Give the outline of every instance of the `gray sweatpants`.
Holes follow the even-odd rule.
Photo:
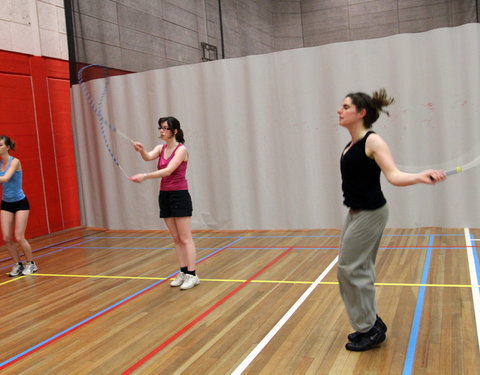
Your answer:
[[[347,215],[341,237],[341,242],[337,273],[341,295],[344,302],[351,325],[356,331],[365,332],[372,328],[376,320],[375,281],[376,277],[375,268],[375,262],[381,238],[388,219],[388,206],[386,204],[377,210],[360,210],[356,211],[350,210]]]

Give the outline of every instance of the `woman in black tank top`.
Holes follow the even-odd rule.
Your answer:
[[[383,108],[393,103],[393,99],[388,97],[385,90],[381,89],[370,96],[364,93],[351,93],[346,96],[337,112],[339,117],[339,125],[349,130],[351,139],[342,152],[340,161],[344,202],[349,209],[341,235],[341,242],[337,272],[341,296],[345,304],[349,319],[355,331],[347,336],[346,349],[354,351],[368,350],[384,341],[386,337],[387,326],[377,314],[375,296],[375,262],[380,242],[388,217],[388,207],[380,185],[380,172],[384,174],[388,182],[396,186],[406,186],[419,183],[434,184],[447,178],[442,170],[428,170],[418,173],[408,173],[400,171],[397,167],[387,143],[377,134],[370,130],[382,111],[388,114]]]

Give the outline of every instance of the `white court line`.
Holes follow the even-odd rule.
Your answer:
[[[477,343],[480,349],[480,293],[478,285],[478,278],[475,265],[475,260],[473,255],[473,251],[471,237],[470,233],[469,228],[464,228],[465,238],[467,249],[467,255],[470,274],[471,283],[472,287],[471,286],[473,301],[474,309],[476,325],[477,333]]]
[[[232,373],[232,375],[240,375],[251,363],[276,334],[307,298],[319,284],[328,273],[338,261],[338,255],[308,289],[304,293],[295,303],[288,311],[277,323],[272,329]]]

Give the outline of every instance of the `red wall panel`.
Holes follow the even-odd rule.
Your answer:
[[[27,237],[33,237],[80,225],[80,219],[76,173],[71,122],[68,62],[58,60],[0,51],[0,134],[8,135],[17,143],[16,150],[12,155],[21,159],[24,175],[23,188],[29,199],[31,206],[29,222],[27,229]]]
[[[0,72],[9,73],[28,75],[30,74],[30,70],[29,55],[26,55],[12,52],[4,51],[0,51]]]
[[[31,65],[32,83],[35,96],[37,135],[39,142],[39,154],[42,172],[43,182],[43,192],[47,203],[46,210],[48,221],[49,231],[57,231],[61,228],[54,227],[50,228],[62,214],[61,212],[57,186],[58,182],[58,175],[55,166],[55,145],[53,139],[48,88],[47,83],[48,79],[44,59],[45,58],[33,56],[30,61]]]
[[[55,156],[58,181],[58,193],[60,198],[63,221],[55,221],[55,227],[68,228],[79,225],[80,221],[77,178],[76,169],[76,165],[74,157],[74,144],[71,124],[70,101],[70,87],[68,81],[56,79],[49,79],[49,85],[50,105],[57,110],[52,111],[52,131],[55,149]]]
[[[16,144],[16,151],[12,152],[11,155],[20,159],[23,171],[23,186],[31,204],[31,210],[27,235],[39,235],[43,233],[48,233],[48,223],[45,216],[45,203],[43,197],[43,192],[38,188],[42,186],[42,177],[39,158],[35,110],[32,87],[32,82],[29,76],[10,74],[0,74],[0,134],[10,136]]]

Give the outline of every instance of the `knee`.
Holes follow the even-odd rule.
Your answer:
[[[187,236],[179,236],[178,239],[178,243],[183,246],[187,246],[190,242],[190,238]]]
[[[7,244],[11,244],[13,243],[11,234],[4,234],[3,237],[3,241]]]
[[[172,236],[173,241],[175,245],[180,245],[180,240],[178,236],[177,235],[173,235],[175,236]]]
[[[16,233],[15,234],[15,241],[18,243],[23,243],[21,242],[25,241],[25,239],[24,234]]]
[[[337,278],[340,283],[343,281],[344,283],[346,280],[350,280],[353,278],[354,274],[354,268],[350,266],[346,265],[338,265],[337,268]]]

